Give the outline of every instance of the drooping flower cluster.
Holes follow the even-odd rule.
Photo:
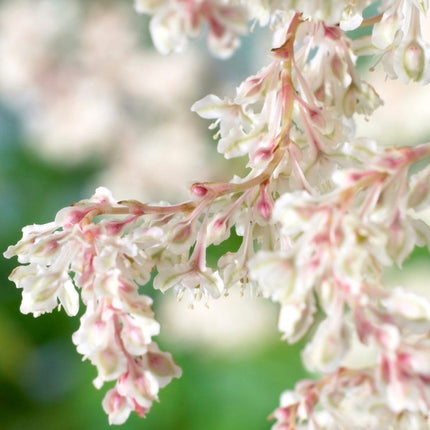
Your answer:
[[[81,289],[81,298],[86,307],[79,330],[72,336],[78,351],[96,366],[98,375],[93,384],[99,389],[106,381],[117,380],[116,386],[107,393],[103,405],[111,423],[119,424],[125,421],[132,409],[143,416],[157,397],[158,391],[174,377],[180,376],[181,372],[169,354],[161,352],[151,338],[159,333],[159,327],[151,308],[152,300],[147,296],[139,294],[137,282],[144,283],[148,280],[150,269],[148,256],[134,243],[121,236],[121,231],[136,218],[105,220],[95,224],[88,221],[98,214],[114,211],[117,206],[107,190],[99,189],[92,199],[60,211],[54,222],[41,226],[34,225],[24,228],[23,239],[17,246],[9,248],[5,256],[17,255],[20,262],[29,264],[15,269],[10,277],[23,291],[21,311],[36,316],[53,310],[58,305],[63,307],[69,316],[77,315],[79,305],[79,298],[76,288]],[[134,240],[150,243],[153,239],[151,232],[134,231]]]
[[[138,10],[153,14],[151,26],[156,45],[164,52],[179,48],[207,22],[211,47],[222,56],[234,49],[240,24],[251,18],[274,28],[276,43],[270,64],[240,84],[234,97],[222,99],[212,94],[195,103],[192,109],[213,122],[219,150],[225,158],[246,157],[249,173],[225,183],[198,182],[191,187],[192,199],[186,203],[149,205],[134,201],[115,201],[106,189],[99,189],[92,198],[60,211],[54,223],[24,228],[24,238],[5,253],[6,257],[17,255],[21,265],[10,277],[23,291],[22,311],[36,316],[61,304],[69,315],[77,314],[79,288],[86,311],[73,338],[79,352],[91,360],[99,372],[94,384],[99,388],[105,381],[118,380],[106,396],[104,406],[112,423],[123,423],[132,409],[144,416],[159,389],[181,373],[169,355],[159,351],[152,338],[160,330],[150,308],[150,298],[139,293],[139,287],[148,284],[152,273],[157,272],[152,285],[163,292],[169,290],[190,302],[216,299],[233,288],[250,288],[280,304],[279,330],[289,343],[307,337],[302,359],[308,370],[322,374],[318,381],[299,383],[294,392],[286,391],[275,414],[274,429],[344,429],[371,428],[422,429],[430,426],[430,347],[430,299],[404,287],[388,288],[383,284],[383,268],[401,265],[416,246],[430,246],[430,226],[419,218],[419,212],[429,206],[430,166],[415,171],[417,163],[430,157],[430,144],[399,148],[382,148],[372,141],[354,136],[354,116],[369,115],[382,103],[374,89],[361,79],[356,69],[356,54],[371,41],[372,53],[380,55],[388,76],[425,83],[429,63],[426,46],[420,37],[419,19],[427,10],[427,3],[404,0],[381,2],[378,15],[363,21],[362,14],[369,1],[322,2],[256,1],[249,5],[241,1],[193,0],[163,0],[152,2],[137,1]],[[207,248],[227,240],[233,228],[242,241],[238,250],[224,254],[213,268],[207,264]],[[375,359],[364,368],[352,368],[346,359],[356,343],[375,349]],[[361,25],[373,25],[373,35],[352,43],[344,32]]]

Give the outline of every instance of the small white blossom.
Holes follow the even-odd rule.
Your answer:
[[[200,34],[203,26],[207,23],[208,29],[208,46],[213,53],[221,58],[229,58],[240,44],[239,35],[246,35],[248,18],[246,8],[238,4],[230,3],[220,0],[190,0],[186,2],[179,0],[135,0],[135,7],[137,12],[153,15],[150,22],[151,34],[154,44],[159,51],[164,54],[174,51],[179,52],[183,50],[187,44],[188,38],[194,38]]]
[[[196,300],[203,298],[207,301],[209,297],[216,298],[220,297],[224,287],[218,272],[214,272],[208,268],[199,269],[188,264],[181,264],[171,267],[159,266],[159,273],[154,280],[154,288],[164,292],[172,287],[178,298],[186,297],[191,304]]]

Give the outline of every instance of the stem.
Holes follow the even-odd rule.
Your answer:
[[[380,13],[380,14],[374,16],[370,18],[364,19],[359,27],[360,28],[373,25],[380,22],[382,18],[383,14],[384,13]]]

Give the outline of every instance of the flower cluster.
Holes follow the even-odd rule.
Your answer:
[[[186,45],[188,38],[197,36],[201,33],[203,25],[207,23],[208,31],[207,39],[209,48],[213,53],[221,58],[226,58],[232,55],[240,44],[239,35],[246,35],[248,18],[246,8],[239,4],[240,2],[227,2],[220,0],[135,0],[135,7],[138,12],[152,15],[150,29],[156,48],[162,53],[166,54],[173,51],[182,51]]]
[[[106,381],[117,380],[116,386],[107,393],[103,405],[111,423],[119,424],[125,421],[132,409],[142,416],[148,411],[160,388],[164,386],[174,377],[180,376],[181,372],[169,354],[161,352],[152,337],[158,334],[160,328],[151,308],[152,300],[147,296],[139,294],[136,280],[145,283],[149,276],[148,259],[135,243],[120,237],[121,232],[134,219],[114,220],[106,219],[96,224],[88,222],[95,215],[115,210],[117,206],[108,192],[100,188],[91,199],[60,211],[54,222],[41,226],[34,225],[24,228],[23,238],[17,246],[9,248],[5,256],[17,255],[20,262],[29,264],[16,268],[10,277],[23,290],[21,312],[36,315],[51,311],[58,305],[63,307],[68,315],[76,315],[79,307],[79,298],[75,287],[79,288],[86,311],[81,318],[80,329],[72,336],[78,351],[96,366],[98,375],[93,384],[99,389]],[[136,230],[134,240],[151,243],[152,234],[142,230],[140,235]],[[142,271],[145,266],[148,270]]]
[[[139,293],[139,287],[151,283],[159,291],[173,290],[178,299],[211,301],[235,288],[250,289],[280,305],[279,330],[289,343],[306,338],[302,360],[309,371],[321,373],[320,380],[299,382],[294,392],[286,391],[275,414],[274,429],[345,429],[370,428],[423,429],[430,424],[430,343],[430,298],[402,286],[387,288],[382,277],[385,267],[401,266],[416,246],[430,246],[430,227],[418,215],[429,203],[430,166],[418,168],[430,154],[430,145],[384,148],[369,139],[354,136],[354,120],[357,115],[369,116],[382,103],[375,90],[358,75],[355,57],[370,39],[389,76],[425,83],[429,60],[419,33],[419,16],[427,11],[427,3],[406,0],[381,2],[378,15],[364,20],[362,16],[370,1],[320,2],[256,1],[250,6],[238,1],[196,0],[137,1],[138,10],[153,14],[151,26],[156,45],[163,52],[182,48],[187,37],[194,36],[204,22],[208,22],[210,46],[222,56],[231,52],[247,18],[271,25],[276,35],[271,63],[239,85],[233,98],[208,95],[191,108],[201,116],[212,120],[219,151],[225,158],[246,157],[248,173],[229,182],[200,182],[191,186],[191,200],[180,204],[146,204],[130,200],[116,202],[106,189],[98,189],[94,196],[59,212],[54,223],[24,228],[24,238],[4,254],[8,258],[16,255],[21,264],[10,277],[23,291],[22,311],[36,315],[50,311],[59,303],[70,316],[77,313],[79,288],[86,311],[73,338],[79,351],[97,367],[96,388],[106,381],[118,381],[102,403],[112,423],[123,423],[132,409],[144,416],[161,387],[181,373],[169,354],[160,352],[151,338],[159,332],[148,297]],[[238,250],[224,254],[213,268],[206,263],[207,248],[227,240],[233,228],[242,241]],[[357,345],[374,349],[374,359],[363,368],[353,368],[346,358]],[[344,31],[373,24],[372,35],[352,43]],[[384,34],[388,43],[379,43]]]
[[[282,395],[280,407],[274,412],[273,416],[277,421],[272,430],[296,429],[300,430],[307,429],[330,430],[353,429],[383,429],[410,430],[423,430],[428,428],[428,422],[421,413],[409,411],[396,412],[388,407],[385,401],[383,387],[379,385],[377,379],[373,373],[366,370],[360,371],[341,368],[337,372],[328,375],[317,381],[303,381],[297,384],[295,392],[286,392]],[[302,423],[297,426],[295,424],[298,419]]]
[[[378,18],[380,22],[376,22],[371,35],[357,42],[357,49],[363,54],[377,55],[381,57],[387,75],[392,78],[399,78],[405,82],[415,81],[424,84],[428,83],[430,79],[429,59],[430,51],[430,45],[422,39],[420,25],[420,17],[426,15],[429,6],[427,1],[400,0],[383,2],[383,11]]]

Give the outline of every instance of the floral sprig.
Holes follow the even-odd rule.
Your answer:
[[[403,430],[422,430],[428,427],[428,421],[424,415],[418,411],[405,411],[397,412],[387,406],[384,390],[384,386],[379,380],[378,376],[368,370],[354,370],[341,368],[334,373],[329,374],[316,381],[302,381],[297,384],[294,392],[288,391],[283,393],[281,400],[281,405],[273,414],[272,418],[278,420],[271,430],[295,429],[299,430],[308,429],[328,430],[353,429],[376,429],[381,428]]]
[[[430,156],[430,144],[408,147],[383,148],[368,139],[355,137],[354,117],[361,115],[369,116],[382,102],[374,89],[357,74],[356,55],[367,51],[379,56],[389,77],[427,83],[428,47],[421,39],[419,20],[428,10],[427,2],[403,0],[381,2],[377,16],[363,20],[362,13],[371,1],[320,2],[260,1],[251,2],[208,0],[138,0],[135,7],[152,15],[151,28],[156,46],[163,52],[182,49],[188,37],[194,37],[206,21],[210,45],[220,56],[230,55],[238,43],[238,37],[250,19],[273,28],[275,41],[270,64],[240,84],[234,97],[222,99],[212,94],[193,104],[192,110],[212,121],[219,152],[226,158],[246,157],[249,171],[245,177],[235,177],[229,182],[203,182],[192,185],[190,201],[174,205],[114,200],[109,191],[100,187],[92,198],[59,211],[53,223],[23,228],[23,239],[6,251],[5,257],[17,256],[21,265],[9,276],[23,291],[21,311],[37,316],[61,305],[69,315],[77,315],[79,304],[78,289],[86,309],[73,340],[79,352],[96,366],[98,375],[94,382],[98,389],[107,381],[117,381],[102,402],[112,424],[124,423],[132,409],[144,416],[163,386],[182,373],[169,354],[161,352],[152,338],[160,331],[151,309],[151,299],[138,291],[149,283],[154,272],[153,287],[164,292],[170,290],[193,306],[194,301],[216,299],[233,288],[250,289],[280,304],[279,329],[284,340],[292,343],[307,336],[302,358],[307,369],[322,374],[318,381],[298,383],[295,391],[284,393],[273,429],[422,428],[429,424],[430,299],[402,287],[386,288],[381,275],[385,267],[402,264],[416,246],[430,246],[430,228],[418,215],[429,204],[429,166],[415,173],[416,164]],[[207,248],[227,240],[233,228],[241,239],[239,250],[222,255],[215,268],[207,265]],[[360,370],[347,365],[347,356],[356,344],[375,350],[375,361]],[[352,42],[344,31],[373,24],[372,35]],[[357,408],[364,410],[366,422],[358,424]]]

